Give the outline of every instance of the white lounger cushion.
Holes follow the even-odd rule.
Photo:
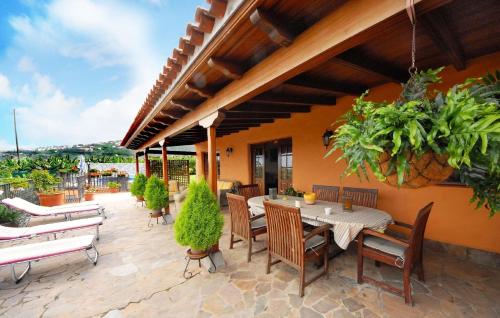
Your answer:
[[[95,237],[94,235],[84,235],[86,236],[81,236],[69,238],[24,245],[20,245],[2,249],[0,249],[0,266],[39,259],[47,257],[59,255],[91,248]]]
[[[11,199],[5,199],[1,201],[10,206],[36,216],[47,216],[52,215],[72,213],[90,211],[101,209],[101,205],[89,205],[66,207],[50,207],[40,206],[20,198],[15,198]]]
[[[9,240],[30,237],[30,236],[39,235],[50,233],[60,232],[64,231],[71,230],[93,226],[102,225],[104,218],[102,217],[91,217],[93,218],[80,219],[71,221],[59,222],[48,224],[39,225],[30,227],[22,227],[16,228],[10,227],[0,226],[0,240]]]

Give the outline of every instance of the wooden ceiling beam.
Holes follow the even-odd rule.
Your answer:
[[[202,97],[206,98],[210,98],[213,97],[214,94],[210,89],[197,87],[194,83],[186,83],[185,87],[186,89],[195,93]]]
[[[419,20],[434,43],[439,49],[447,55],[455,69],[459,71],[465,69],[466,64],[463,52],[459,43],[450,28],[443,10],[436,10],[427,13],[420,17]]]
[[[361,85],[345,84],[347,83],[335,82],[327,81],[315,78],[296,77],[282,84],[286,85],[310,89],[320,90],[320,91],[343,95],[345,94],[350,95],[359,95],[369,88]]]
[[[272,118],[262,118],[258,119],[250,118],[228,118],[226,117],[223,122],[223,123],[227,123],[228,125],[235,124],[253,124],[258,123],[256,124],[263,123],[270,123],[274,122],[274,119]]]
[[[385,78],[386,80],[391,82],[402,83],[406,82],[410,75],[406,71],[389,64],[373,58],[361,52],[359,49],[354,48],[341,54],[332,59],[333,62],[344,65],[345,66],[357,70],[361,72],[368,73]]]
[[[248,113],[283,113],[287,114],[292,113],[305,113],[310,112],[310,106],[294,105],[272,105],[254,104],[247,102],[231,109],[228,113],[241,113],[239,112]]]
[[[221,58],[217,58],[213,57],[207,61],[208,66],[220,72],[225,76],[232,79],[238,79],[242,77],[243,71],[241,67],[237,64],[233,62],[228,61]]]
[[[285,22],[280,20],[269,12],[262,8],[257,8],[250,16],[250,21],[258,28],[262,31],[267,34],[271,41],[283,47],[290,46],[294,39],[293,33],[285,26]]]
[[[198,102],[190,100],[184,100],[176,99],[172,99],[170,102],[173,106],[181,109],[187,111],[191,111],[195,109],[197,107],[198,103]]]
[[[240,112],[233,112],[232,110],[226,112],[226,120],[235,119],[264,119],[285,118],[290,118],[292,114],[288,113],[262,113]]]
[[[314,96],[304,96],[300,95],[298,96],[294,96],[287,94],[265,94],[254,97],[251,101],[253,103],[269,104],[292,105],[336,105],[336,97]]]

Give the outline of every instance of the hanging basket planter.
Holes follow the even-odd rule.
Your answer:
[[[409,165],[409,172],[405,174],[402,184],[398,186],[398,179],[396,171],[391,164],[391,157],[386,151],[381,155],[379,161],[379,166],[381,171],[386,178],[385,183],[394,187],[411,188],[419,188],[440,183],[446,180],[450,177],[454,170],[448,163],[448,155],[442,154],[437,154],[431,151],[428,151],[419,157],[414,153],[410,153],[407,158]]]

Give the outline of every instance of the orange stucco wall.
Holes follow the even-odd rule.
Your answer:
[[[361,181],[355,176],[340,178],[344,166],[343,162],[335,163],[337,155],[324,159],[325,150],[321,138],[323,133],[337,118],[351,107],[353,97],[338,98],[337,105],[329,107],[315,106],[309,114],[293,114],[291,119],[280,119],[271,124],[264,124],[260,127],[254,128],[217,139],[217,149],[221,154],[221,179],[238,180],[245,184],[251,182],[249,145],[255,143],[288,137],[292,137],[293,149],[293,184],[295,188],[304,191],[310,191],[313,184],[367,187],[379,189],[378,208],[389,212],[394,218],[412,224],[418,210],[430,201],[434,201],[435,205],[430,217],[425,237],[435,240],[500,253],[500,216],[489,218],[486,209],[475,210],[469,203],[472,191],[466,187],[434,186],[418,189],[397,189],[376,181],[372,176],[369,181]],[[449,67],[442,72],[443,82],[435,87],[438,89],[444,89],[469,77],[478,77],[490,70],[500,69],[500,53],[469,61],[466,70],[458,72]],[[398,96],[401,86],[394,84],[387,84],[372,89],[368,97],[372,100],[391,100]],[[230,158],[225,155],[225,147],[232,147],[234,151]],[[206,143],[196,145],[197,152],[206,151]],[[198,172],[202,171],[202,166],[198,164]]]

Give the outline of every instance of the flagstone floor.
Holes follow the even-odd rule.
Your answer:
[[[100,194],[97,199],[106,206],[109,216],[101,230],[101,239],[97,245],[101,255],[97,266],[91,265],[82,253],[44,260],[34,264],[31,271],[18,286],[12,282],[8,268],[0,268],[0,317],[249,317],[479,317],[500,317],[500,270],[426,253],[425,262],[427,283],[423,284],[414,279],[415,307],[405,306],[403,299],[366,284],[358,285],[355,280],[356,258],[355,251],[349,250],[332,260],[329,280],[322,278],[306,288],[304,298],[298,297],[298,274],[282,263],[274,266],[270,275],[265,275],[265,252],[254,255],[251,263],[246,263],[246,248],[241,244],[232,250],[228,249],[227,223],[220,243],[228,267],[212,275],[193,263],[191,268],[196,275],[189,281],[183,278],[185,248],[178,246],[174,239],[172,225],[155,225],[148,228],[147,209],[135,205],[129,194]],[[377,268],[367,261],[366,270],[370,275],[400,285],[400,272],[385,266]],[[91,232],[83,230],[65,234],[69,236]]]

